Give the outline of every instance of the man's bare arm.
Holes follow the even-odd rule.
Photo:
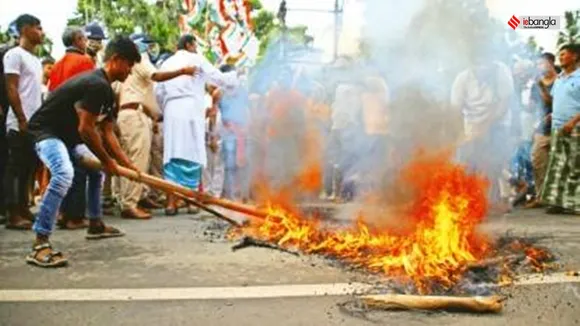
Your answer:
[[[110,165],[113,160],[113,158],[109,155],[104,146],[104,144],[98,131],[96,126],[97,124],[97,116],[81,108],[76,108],[77,114],[79,118],[79,125],[78,129],[80,137],[89,148],[97,157],[101,161],[104,166]]]
[[[26,129],[27,125],[27,119],[25,115],[23,110],[21,101],[18,90],[19,80],[20,75],[12,74],[6,74],[6,82],[7,92],[9,103],[18,121],[20,129]]]
[[[198,69],[195,67],[186,67],[181,69],[173,71],[165,72],[156,72],[152,75],[151,76],[151,80],[155,81],[156,82],[161,82],[169,80],[177,77],[183,75],[191,75],[195,74]]]

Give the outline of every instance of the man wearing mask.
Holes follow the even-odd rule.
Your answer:
[[[160,118],[160,114],[155,97],[153,83],[165,81],[181,76],[192,76],[196,71],[196,67],[190,66],[160,73],[153,65],[147,51],[154,42],[149,36],[142,34],[135,34],[130,37],[136,45],[141,55],[141,61],[135,64],[130,75],[121,87],[120,100],[120,109],[118,118],[119,138],[123,149],[140,170],[147,171],[151,160],[151,148],[153,132],[158,132],[156,125]],[[161,208],[161,206],[143,198],[145,187],[142,183],[134,182],[127,179],[119,178],[119,198],[121,202],[123,218],[134,219],[148,219],[152,216],[145,209]]]
[[[103,41],[106,37],[103,28],[96,23],[91,23],[85,27],[85,31],[87,39],[88,39],[87,48],[86,52],[92,59],[95,64],[100,67],[102,63],[99,57],[99,54],[103,47]]]
[[[32,179],[36,163],[36,157],[31,140],[27,133],[29,118],[41,107],[43,70],[41,62],[35,54],[36,48],[42,43],[44,34],[42,29],[40,20],[32,15],[25,14],[17,17],[16,24],[20,37],[19,46],[13,48],[7,52],[3,60],[10,111],[8,112],[6,126],[7,130],[8,158],[5,180],[5,197],[8,219],[6,227],[10,229],[26,230],[31,228],[32,214],[29,210],[28,205],[30,201],[29,186]]]

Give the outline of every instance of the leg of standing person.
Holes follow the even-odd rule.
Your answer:
[[[0,224],[5,222],[5,218],[4,216],[6,212],[4,184],[3,184],[5,177],[6,165],[8,158],[8,154],[6,136],[6,112],[0,112]],[[0,106],[0,110],[3,110],[4,108]]]
[[[551,149],[550,156],[541,195],[541,202],[549,206],[548,213],[558,214],[565,213],[571,213],[580,214],[580,126],[576,126],[570,135],[563,135],[560,130],[553,130],[551,138]]]
[[[235,188],[237,175],[236,162],[236,140],[233,135],[225,134],[222,141],[222,146],[221,150],[222,160],[224,164],[224,179],[223,192],[224,198],[231,199],[235,199]]]
[[[120,132],[120,140],[122,148],[129,158],[141,171],[145,171],[149,168],[152,137],[151,124],[149,118],[142,112],[137,109],[124,109],[119,112],[118,120],[117,120]],[[121,202],[122,210],[121,217],[129,219],[149,219],[153,216],[148,212],[138,206],[144,193],[145,187],[142,183],[131,181],[125,178],[120,178],[119,183],[120,187],[119,198]]]
[[[74,174],[72,186],[65,197],[61,206],[61,210],[63,217],[59,224],[60,227],[64,229],[72,230],[89,227],[85,217],[86,211],[86,194],[88,177],[87,174],[87,169],[81,166],[76,162],[73,164],[74,168]]]
[[[7,211],[8,219],[6,226],[8,229],[27,230],[31,228],[32,224],[28,217],[29,181],[31,180],[35,162],[35,156],[31,148],[32,144],[26,135],[13,130],[7,133],[8,159],[5,174],[5,203]]]
[[[223,159],[221,155],[221,148],[224,144],[220,141],[218,144],[217,150],[214,154],[215,160],[214,171],[214,175],[212,187],[212,191],[216,194],[217,197],[221,197],[223,193],[224,186],[225,172],[225,168]]]
[[[98,170],[87,169],[86,172],[88,182],[87,187],[86,198],[87,216],[89,220],[89,227],[87,232],[86,239],[93,240],[108,238],[123,236],[123,232],[115,228],[105,225],[102,220],[103,214],[102,203],[103,173]],[[83,144],[79,144],[73,148],[72,156],[76,162],[79,162],[81,158],[89,158],[93,160],[97,160],[97,157],[91,152],[87,146]]]
[[[532,163],[534,171],[534,175],[536,190],[536,196],[537,200],[532,203],[532,207],[536,207],[540,206],[539,198],[542,191],[548,165],[550,153],[550,136],[539,134],[534,135],[534,141],[532,149]]]
[[[52,233],[57,215],[63,200],[65,196],[72,184],[74,171],[67,147],[61,140],[54,138],[50,138],[40,141],[35,145],[37,153],[40,159],[50,171],[51,175],[48,187],[41,201],[36,220],[34,224],[33,229],[36,234],[36,240],[31,254],[26,259],[27,262],[41,267],[58,267],[66,265],[67,261],[60,252],[54,251],[48,239]]]
[[[158,121],[158,128],[157,132],[152,135],[151,156],[151,160],[150,164],[149,169],[150,174],[154,176],[159,178],[163,178],[163,123]],[[148,198],[153,202],[159,206],[163,207],[167,199],[165,193],[156,189],[150,188],[148,190]]]

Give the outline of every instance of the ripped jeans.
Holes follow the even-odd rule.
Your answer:
[[[39,211],[33,229],[35,233],[48,236],[52,233],[57,215],[63,200],[73,183],[74,169],[72,160],[78,159],[84,156],[95,158],[94,154],[90,151],[86,145],[80,144],[73,147],[68,147],[62,140],[55,138],[49,138],[36,143],[35,148],[37,154],[40,159],[48,169],[51,175],[49,184],[40,204]],[[88,170],[87,213],[88,219],[98,219],[102,217],[101,199],[101,195],[103,175],[100,171]]]

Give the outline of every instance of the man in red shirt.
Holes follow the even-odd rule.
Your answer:
[[[87,54],[86,56],[87,39],[82,28],[70,27],[65,30],[62,40],[66,48],[66,55],[54,65],[49,81],[49,91],[51,92],[57,88],[63,83],[73,77],[81,73],[95,69],[95,64]]]
[[[63,58],[58,61],[54,66],[50,76],[48,88],[50,93],[58,88],[61,84],[78,75],[96,68],[93,60],[86,54],[87,46],[87,38],[83,29],[76,27],[68,27],[63,34],[62,41],[66,48],[66,52]],[[87,177],[91,178],[91,172],[75,164],[75,172],[72,186],[64,200],[61,207],[62,217],[58,224],[62,229],[76,229],[88,227],[88,223],[85,217],[86,201],[86,191]]]

